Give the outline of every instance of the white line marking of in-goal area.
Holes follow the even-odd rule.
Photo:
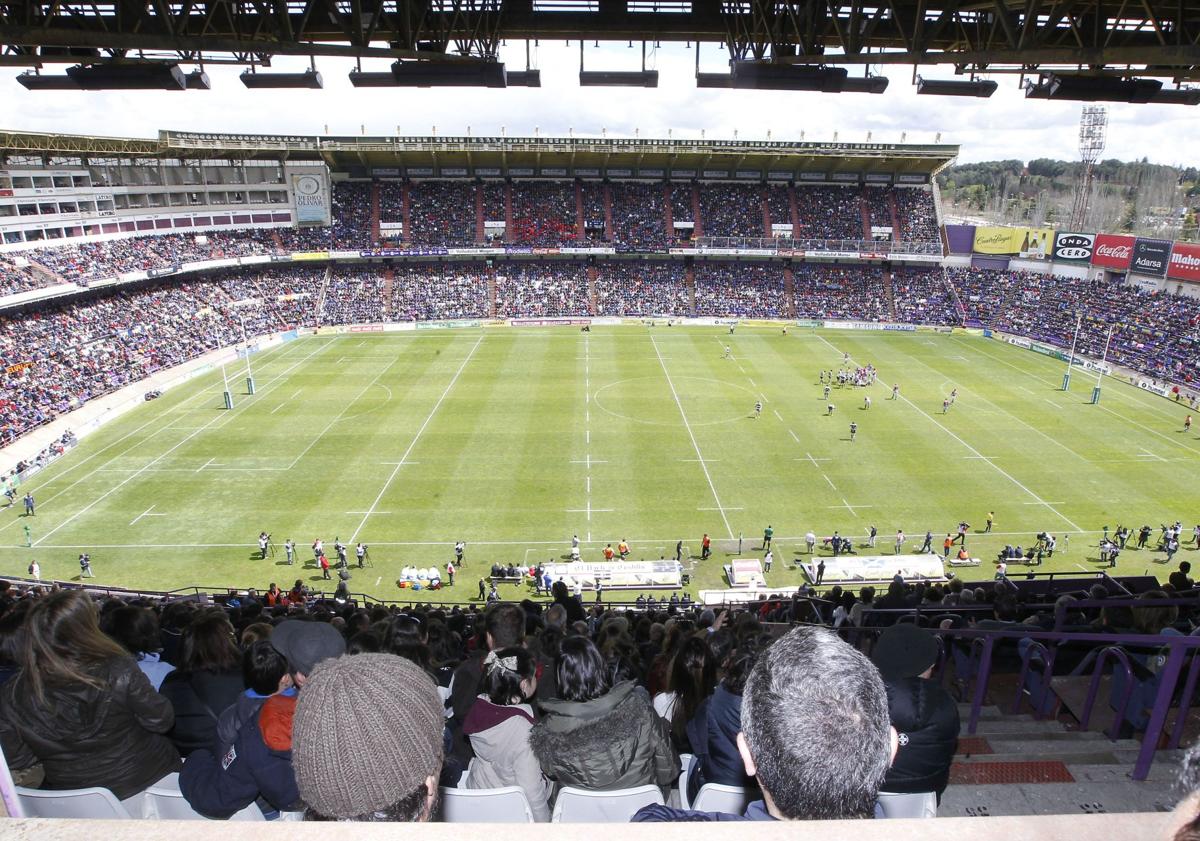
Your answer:
[[[394,468],[375,499],[350,537],[349,542],[354,543],[365,524],[376,508],[415,446],[476,351],[484,336],[480,335],[446,387],[413,438],[408,448]]]
[[[197,468],[195,472],[197,473],[201,472],[206,468],[213,464],[215,460],[215,457],[209,459],[206,463]]]
[[[650,337],[657,356],[686,429],[715,501],[716,507],[720,512],[730,540],[734,537],[733,532],[708,469],[693,432],[669,372],[663,360],[655,336]]]

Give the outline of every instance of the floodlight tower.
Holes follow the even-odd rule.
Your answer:
[[[1091,194],[1095,164],[1104,150],[1106,143],[1107,109],[1105,105],[1087,105],[1082,108],[1079,132],[1079,149],[1083,165],[1081,176],[1074,198],[1070,224],[1073,230],[1082,231],[1086,223]]]

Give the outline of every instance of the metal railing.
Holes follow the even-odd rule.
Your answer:
[[[824,253],[887,256],[892,255],[919,255],[943,257],[941,242],[895,242],[886,240],[832,239],[778,237],[767,238],[703,236],[691,241],[694,247],[704,249],[799,252],[817,255]]]

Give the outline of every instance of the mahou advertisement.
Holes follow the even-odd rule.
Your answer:
[[[1135,241],[1134,237],[1108,234],[1096,234],[1095,242],[1091,261],[1093,265],[1120,271],[1128,271],[1132,260]]]
[[[1175,242],[1168,266],[1168,275],[1173,278],[1194,281],[1200,281],[1200,245]]]

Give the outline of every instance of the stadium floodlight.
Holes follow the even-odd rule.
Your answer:
[[[411,87],[477,87],[500,88],[506,87],[505,64],[493,60],[452,62],[442,61],[397,61],[392,66],[392,74],[398,86]]]
[[[200,70],[196,70],[186,74],[185,79],[186,89],[191,90],[211,90],[211,84],[210,79],[206,72]]]
[[[399,84],[391,72],[374,72],[352,71],[348,74],[351,85],[357,88],[380,87],[398,87]]]
[[[1154,96],[1161,92],[1162,84],[1161,80],[1141,78],[1125,79],[1101,76],[1062,75],[1050,73],[1044,75],[1041,81],[1026,80],[1026,99],[1037,99],[1088,101],[1102,101],[1141,104],[1152,101]]]
[[[506,71],[506,83],[508,87],[526,87],[541,88],[540,70],[536,69],[530,69],[522,71]]]
[[[805,91],[835,93],[844,91],[849,71],[842,67],[818,67],[750,61],[735,61],[732,66],[733,87],[740,89]]]
[[[184,73],[177,64],[149,61],[114,61],[85,65],[78,65],[68,68],[66,72],[83,90],[185,90],[189,85]]]
[[[579,74],[579,83],[581,87],[596,86],[658,88],[659,74],[657,70],[623,71],[587,71],[581,70]]]
[[[888,87],[889,79],[883,76],[870,76],[863,78],[852,77],[846,79],[842,88],[842,93],[856,93],[883,94]]]
[[[993,80],[953,80],[927,79],[917,76],[917,94],[924,95],[955,96],[987,98],[992,96],[998,88],[998,83]]]
[[[695,75],[697,88],[734,88],[733,76],[729,73],[707,73],[697,71]]]
[[[1200,104],[1200,88],[1174,88],[1160,90],[1149,99],[1150,104],[1177,104],[1194,106]]]
[[[323,89],[323,80],[321,74],[312,68],[299,73],[261,73],[249,68],[239,76],[244,86],[249,89]]]
[[[17,82],[28,90],[32,91],[49,90],[79,90],[80,88],[77,82],[69,76],[61,74],[40,74],[32,72],[21,73],[16,78]]]

